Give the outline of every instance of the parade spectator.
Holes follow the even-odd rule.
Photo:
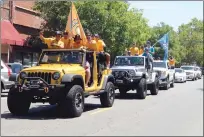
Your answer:
[[[137,54],[139,55],[139,50],[135,43],[133,43],[132,47],[130,47],[129,51],[131,52],[131,56],[135,56],[133,55]]]
[[[48,45],[48,48],[64,48],[64,43],[65,42],[61,41],[61,32],[60,31],[56,31],[56,33],[55,38],[46,38],[43,36],[43,32],[40,32],[40,38],[44,43]]]

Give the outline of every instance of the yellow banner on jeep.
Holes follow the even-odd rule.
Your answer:
[[[68,20],[66,26],[66,31],[70,33],[71,35],[71,37],[73,37],[77,34],[79,34],[82,40],[83,44],[85,44],[87,40],[82,26],[78,15],[77,12],[77,11],[74,4],[72,3],[69,15],[68,16]]]

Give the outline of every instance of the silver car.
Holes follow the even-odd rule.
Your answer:
[[[4,90],[12,88],[11,87],[14,83],[15,82],[9,81],[9,78],[12,72],[12,71],[1,59],[1,93],[3,89]]]

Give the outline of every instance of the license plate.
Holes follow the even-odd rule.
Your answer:
[[[38,80],[31,80],[30,83],[32,85],[38,85]]]
[[[123,83],[123,80],[116,80],[117,83]]]

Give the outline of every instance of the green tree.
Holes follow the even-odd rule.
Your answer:
[[[148,20],[143,17],[142,11],[135,9],[129,9],[129,5],[127,2],[119,1],[106,2],[98,1],[83,1],[79,2],[74,2],[78,12],[79,17],[81,21],[83,28],[87,28],[93,33],[98,33],[102,37],[106,44],[108,50],[111,54],[113,60],[114,56],[122,54],[125,49],[134,42],[138,44],[144,44],[146,40],[150,37],[150,28],[148,25]],[[61,1],[48,1],[44,2],[36,2],[34,9],[40,11],[43,17],[48,23],[44,25],[44,29],[52,31],[57,30],[64,30],[66,25],[68,15],[70,10],[71,2]]]
[[[182,60],[183,62],[190,63],[196,62],[199,65],[203,65],[203,20],[200,20],[196,18],[193,18],[190,22],[186,24],[181,24],[183,25],[179,26],[179,32],[178,30],[179,38],[180,42],[183,48],[183,49],[185,55]]]

